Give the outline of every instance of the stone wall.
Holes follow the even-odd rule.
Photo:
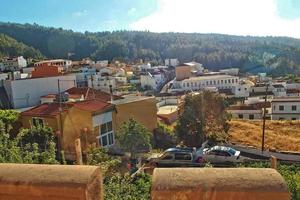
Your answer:
[[[284,180],[276,170],[272,169],[244,168],[164,168],[155,168],[152,179],[152,192],[151,194],[152,200],[167,200],[171,199],[176,200],[216,200],[220,199],[225,200],[237,200],[235,199],[250,200],[258,199],[267,200],[289,200],[290,197],[287,186]]]
[[[44,165],[22,164],[0,164],[0,199],[11,200],[89,200],[103,200],[103,193],[102,178],[100,169],[94,166],[56,165]]]

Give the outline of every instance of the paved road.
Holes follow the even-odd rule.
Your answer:
[[[261,150],[253,148],[241,146],[235,145],[227,145],[237,150],[241,151],[241,155],[243,155],[243,156],[255,159],[268,159],[272,156],[275,156],[278,160],[290,162],[295,162],[300,163],[300,153],[298,154],[294,154],[280,153],[276,152],[264,151],[262,154]]]

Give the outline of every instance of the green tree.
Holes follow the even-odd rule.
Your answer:
[[[5,132],[8,133],[9,133],[12,128],[13,123],[15,123],[18,118],[19,114],[17,111],[13,110],[0,110],[0,121],[2,121],[5,127]]]
[[[222,141],[226,140],[227,136],[227,132],[229,128],[227,121],[229,119],[229,115],[226,111],[226,103],[222,97],[218,94],[213,92],[208,91],[204,91],[199,94],[190,94],[186,96],[182,112],[179,117],[178,121],[175,128],[175,132],[178,140],[183,141],[186,145],[197,146],[201,146],[205,139],[209,139],[215,141]]]
[[[105,177],[117,172],[118,168],[117,167],[121,164],[121,160],[119,158],[112,156],[109,155],[107,149],[100,147],[101,148],[97,148],[92,147],[88,149],[87,156],[87,164],[89,165],[93,165],[100,166],[101,168],[101,170]]]
[[[123,123],[119,130],[117,131],[116,138],[122,150],[127,151],[125,152],[130,152],[133,157],[134,157],[137,152],[141,150],[150,150],[151,148],[151,134],[144,126],[140,124],[136,121],[134,119],[130,118],[128,122]]]
[[[151,182],[151,178],[150,175],[146,174],[140,174],[133,178],[127,174],[124,175],[116,174],[114,176],[106,178],[104,181],[104,199],[109,200],[146,200],[150,199]]]

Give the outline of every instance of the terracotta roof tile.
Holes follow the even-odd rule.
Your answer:
[[[42,104],[26,111],[22,112],[21,115],[32,116],[45,116],[54,117],[58,115],[59,113],[59,103],[45,103],[43,104]],[[64,110],[68,109],[70,105],[64,105]]]
[[[88,101],[84,101],[73,103],[72,103],[74,107],[84,110],[93,112],[105,110],[109,108],[112,108],[113,106],[112,104],[104,102],[105,101],[93,100],[86,100]]]
[[[91,88],[86,87],[84,88],[80,88],[74,87],[64,91],[72,95],[83,95],[85,100],[90,100],[94,99],[94,95],[96,100],[104,101],[106,102],[111,100],[110,94],[106,92],[99,90],[98,90]],[[121,96],[113,95],[113,98],[114,100],[121,99],[123,98]]]

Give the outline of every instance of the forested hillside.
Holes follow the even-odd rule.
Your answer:
[[[6,35],[2,34],[0,34],[0,58],[3,57],[8,57],[21,56],[33,58],[39,59],[37,58],[42,58],[43,56],[40,51],[37,50],[24,44],[19,42],[12,38]]]
[[[155,33],[143,31],[127,31],[105,32],[92,33],[88,32],[82,33],[72,32],[74,31],[54,28],[50,28],[37,25],[8,23],[0,23],[0,32],[10,36],[23,43],[39,50],[49,58],[67,58],[68,53],[76,53],[71,59],[79,59],[89,57],[96,60],[107,59],[123,59],[129,61],[141,58],[157,63],[161,63],[166,58],[178,58],[182,62],[194,60],[201,63],[206,67],[210,69],[217,69],[229,67],[236,67],[240,68],[242,72],[262,72],[266,71],[274,75],[278,76],[290,73],[296,74],[300,74],[300,40],[286,37],[248,37],[214,34],[186,33]]]

